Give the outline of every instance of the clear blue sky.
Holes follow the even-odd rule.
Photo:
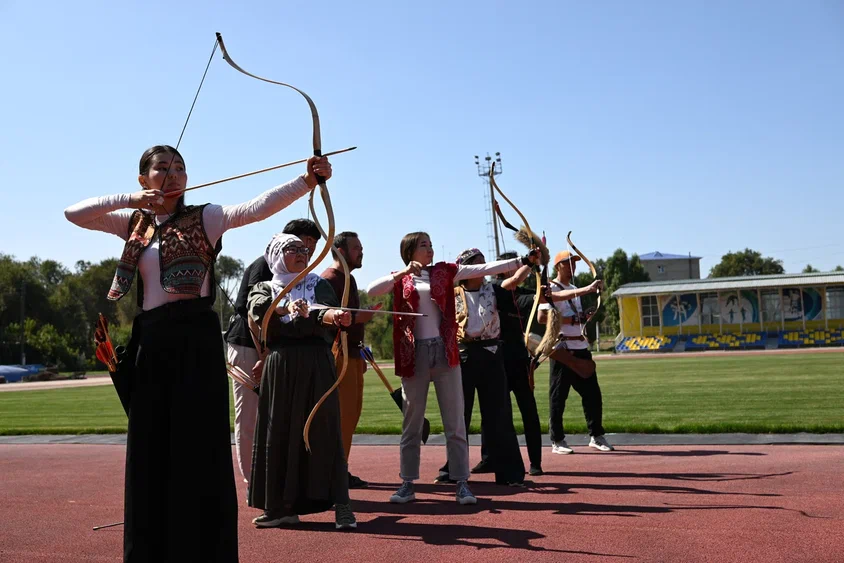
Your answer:
[[[323,148],[329,150],[357,144],[359,151],[334,158],[335,176],[329,183],[340,229],[359,231],[365,248],[365,266],[357,275],[360,286],[400,266],[398,242],[410,230],[429,230],[439,255],[452,259],[464,247],[488,248],[482,186],[472,156],[501,151],[505,164],[499,183],[525,213],[535,229],[546,229],[551,247],[563,248],[567,230],[587,256],[606,257],[620,246],[630,254],[657,251],[703,256],[704,273],[727,251],[749,247],[783,260],[787,271],[799,271],[808,262],[824,270],[844,262],[841,228],[844,205],[844,5],[840,1],[558,2],[80,2],[0,2],[0,46],[4,55],[0,110],[0,171],[3,179],[0,251],[24,259],[34,255],[66,263],[118,256],[123,246],[115,237],[79,229],[63,219],[63,208],[89,196],[136,191],[137,159],[150,144],[175,143],[218,30],[234,58],[250,71],[299,86],[313,97],[322,116]],[[192,185],[309,155],[311,119],[305,103],[292,91],[254,81],[232,70],[217,54],[181,146]],[[247,262],[260,254],[273,233],[307,209],[303,201],[267,221],[225,234],[223,252]],[[193,193],[190,202],[236,203],[304,171],[299,167]]]

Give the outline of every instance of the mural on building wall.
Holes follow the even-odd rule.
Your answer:
[[[823,320],[823,301],[824,289],[809,288],[803,289],[804,297],[804,303],[806,311],[807,320]]]
[[[814,288],[802,288],[802,304],[801,301],[801,290],[798,288],[785,288],[783,291],[783,314],[785,322],[794,321],[802,321],[804,316],[803,311],[805,308],[805,320],[823,320],[823,305],[821,292]]]
[[[698,325],[698,311],[696,294],[681,294],[678,301],[678,296],[660,296],[660,308],[662,316],[662,324],[666,327],[671,327],[683,325]]]
[[[702,319],[702,324],[718,324],[718,316],[720,308],[719,307],[717,298],[714,294],[700,295]]]
[[[755,291],[742,291],[738,292],[724,293],[720,295],[720,311],[723,324],[732,324],[755,323],[759,323],[759,307],[757,295]]]

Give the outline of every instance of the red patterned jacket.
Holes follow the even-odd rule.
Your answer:
[[[459,365],[459,351],[457,343],[457,328],[453,285],[457,269],[457,264],[439,262],[430,269],[430,277],[431,297],[439,307],[442,313],[440,328],[440,335],[444,343],[448,364],[452,367]],[[395,374],[401,377],[412,377],[415,372],[415,343],[414,332],[417,316],[396,316],[393,325],[393,335],[395,366]],[[419,295],[413,282],[412,276],[408,274],[395,283],[393,291],[394,301],[394,310],[398,312],[419,312]]]

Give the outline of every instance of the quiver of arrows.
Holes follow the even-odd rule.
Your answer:
[[[108,330],[108,321],[100,312],[94,334],[96,346],[96,356],[107,368],[110,373],[114,373],[117,371],[118,361],[116,353],[111,341]]]
[[[124,410],[128,417],[130,406],[130,389],[134,359],[134,354],[130,354],[128,349],[121,346],[114,347],[110,338],[107,319],[99,313],[94,335],[96,347],[96,356],[107,368]],[[136,352],[137,348],[131,340],[128,346]],[[132,337],[134,340],[136,328],[133,324],[133,333]]]

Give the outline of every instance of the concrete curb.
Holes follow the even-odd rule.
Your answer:
[[[745,445],[844,445],[844,434],[813,434],[807,433],[785,434],[754,434],[740,433],[718,434],[626,434],[606,434],[610,443],[617,446],[702,446]],[[23,445],[73,444],[104,445],[126,445],[126,434],[109,434],[107,435],[40,435],[0,436],[0,445],[18,444]],[[398,446],[400,435],[363,435],[355,435],[353,443],[357,445],[373,445]],[[574,446],[586,446],[589,442],[589,435],[570,435],[566,437],[568,444]],[[441,434],[430,435],[428,445],[445,446],[445,437]],[[480,446],[481,442],[480,435],[471,435],[468,442],[473,446]],[[543,435],[543,445],[551,447],[550,439]],[[525,446],[524,436],[519,435],[520,445]]]

